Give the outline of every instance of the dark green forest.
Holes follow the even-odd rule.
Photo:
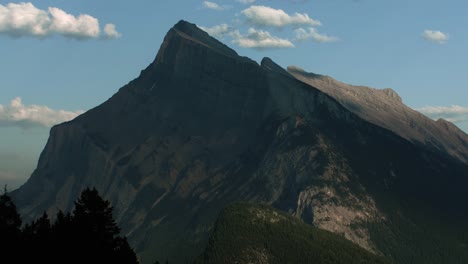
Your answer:
[[[1,263],[129,263],[138,263],[137,256],[128,243],[126,237],[120,235],[120,230],[112,216],[112,208],[109,201],[102,199],[95,188],[84,190],[75,202],[74,210],[70,213],[58,212],[53,223],[45,212],[41,217],[22,226],[22,219],[5,187],[4,194],[0,196],[0,233]]]
[[[197,263],[273,263],[284,264],[288,263],[343,264],[351,264],[355,263],[366,264],[390,263],[386,258],[372,254],[367,251],[338,235],[306,224],[299,219],[265,205],[238,203],[229,206],[222,211],[217,221],[205,252],[199,258]]]

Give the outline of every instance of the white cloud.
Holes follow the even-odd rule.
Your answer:
[[[429,41],[435,42],[441,44],[445,43],[449,38],[448,34],[444,33],[440,31],[434,30],[425,30],[422,35],[423,38]]]
[[[257,0],[235,0],[238,2],[244,4],[251,4],[255,2]]]
[[[99,23],[98,19],[86,14],[81,14],[77,16],[71,15],[60,9],[55,7],[50,7],[46,10],[37,9],[32,3],[26,3],[9,3],[5,6],[0,4],[0,34],[5,34],[12,37],[22,37],[27,36],[41,38],[48,37],[56,34],[75,39],[86,39],[99,37],[100,33]]]
[[[108,38],[113,39],[113,38],[117,38],[121,37],[121,34],[116,30],[116,26],[113,24],[106,24],[104,27],[104,33],[107,39]]]
[[[223,37],[231,31],[231,27],[229,25],[225,24],[222,24],[211,27],[203,27],[201,26],[199,27],[210,35],[215,37],[219,37],[221,38]]]
[[[453,105],[448,107],[442,106],[431,106],[425,107],[418,109],[417,110],[426,115],[434,119],[437,119],[442,118],[448,121],[456,123],[467,121],[468,121],[468,107],[464,107],[456,105]]]
[[[204,7],[209,9],[216,10],[220,11],[229,9],[229,6],[222,6],[214,2],[206,1],[204,1],[203,4]]]
[[[98,19],[95,18],[89,15],[80,15],[76,17],[60,9],[53,7],[49,7],[50,20],[49,31],[57,33],[68,37],[75,38],[94,38],[98,37],[100,32]]]
[[[0,104],[0,126],[14,126],[23,128],[40,127],[50,127],[54,125],[74,119],[77,116],[83,113],[83,111],[76,111],[54,110],[46,106],[34,105],[24,105],[20,97],[16,97],[11,101],[9,105],[4,106]]]
[[[280,9],[275,9],[270,7],[264,6],[252,6],[240,12],[246,17],[248,23],[258,26],[264,26],[283,27],[291,25],[302,25],[317,26],[322,25],[320,21],[312,19],[305,13],[295,13],[294,15],[290,15]]]
[[[230,33],[230,35],[233,39],[232,42],[242,47],[247,48],[263,49],[278,48],[293,48],[294,44],[290,40],[272,36],[269,32],[261,30],[257,30],[253,28],[250,28],[247,35],[243,35],[237,30]]]
[[[339,41],[339,38],[322,34],[321,34],[314,28],[310,27],[308,30],[301,28],[295,29],[294,32],[296,36],[295,40],[302,41],[309,39],[311,39],[316,42],[322,42],[320,43],[330,42],[334,42]]]

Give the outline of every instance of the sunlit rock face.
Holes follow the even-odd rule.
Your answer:
[[[403,103],[402,99],[394,90],[387,88],[381,90],[363,86],[359,86],[349,85],[338,81],[330,77],[307,72],[296,66],[288,66],[288,72],[296,78],[310,85],[331,96],[339,102],[345,107],[365,120],[387,129],[408,140],[434,148],[440,151],[448,153],[456,158],[468,164],[468,135],[454,126],[450,131],[442,124],[433,120],[410,108]]]

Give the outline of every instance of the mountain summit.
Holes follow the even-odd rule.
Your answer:
[[[464,246],[468,240],[468,208],[465,188],[468,184],[467,144],[466,135],[450,125],[425,119],[405,106],[396,94],[389,90],[360,90],[325,77],[308,74],[295,68],[287,71],[268,58],[263,59],[261,65],[250,59],[241,56],[194,25],[181,20],[167,34],[154,61],[135,79],[123,87],[107,101],[73,120],[53,127],[36,169],[26,184],[12,194],[23,215],[34,218],[45,210],[52,214],[58,209],[69,210],[78,194],[88,186],[94,186],[113,204],[119,224],[145,262],[163,258],[175,263],[194,260],[202,252],[218,214],[227,204],[238,201],[262,202],[271,205],[312,225],[340,234],[368,251],[384,255],[398,263],[466,263],[468,259]],[[336,87],[345,89],[352,97],[336,91]],[[395,116],[408,116],[400,123]],[[441,126],[444,130],[432,130],[431,126]]]

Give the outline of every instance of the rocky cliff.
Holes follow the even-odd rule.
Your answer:
[[[445,123],[438,125],[445,128],[431,144],[422,140],[414,140],[414,128],[426,128],[434,124],[424,119],[413,119],[413,128],[404,122],[394,127],[377,122],[379,113],[395,111],[390,108],[402,102],[391,90],[376,92],[391,104],[379,103],[379,107],[386,107],[388,111],[368,113],[365,106],[358,110],[361,100],[347,101],[338,95],[328,92],[292,71],[288,72],[266,57],[260,64],[239,55],[192,24],[181,20],[168,32],[154,61],[134,80],[123,87],[106,102],[71,121],[52,128],[48,142],[40,157],[38,166],[26,184],[12,194],[24,215],[34,217],[46,210],[52,213],[58,209],[70,209],[73,201],[82,189],[94,185],[114,206],[118,221],[145,263],[156,259],[168,259],[176,263],[193,260],[203,249],[218,213],[225,205],[235,201],[250,201],[267,203],[318,227],[340,234],[370,251],[389,256],[396,261],[417,259],[411,248],[426,250],[436,260],[447,261],[440,250],[457,247],[455,255],[459,257],[458,248],[465,243],[468,215],[465,187],[468,183],[467,146],[466,135],[459,136],[460,132],[453,126]],[[444,142],[443,135],[461,144],[460,148],[450,148]],[[431,245],[420,246],[419,241],[436,241]],[[407,229],[414,233],[409,237],[402,234]],[[404,107],[395,113],[407,114]],[[430,252],[431,246],[440,249]],[[421,230],[435,230],[432,234]]]

